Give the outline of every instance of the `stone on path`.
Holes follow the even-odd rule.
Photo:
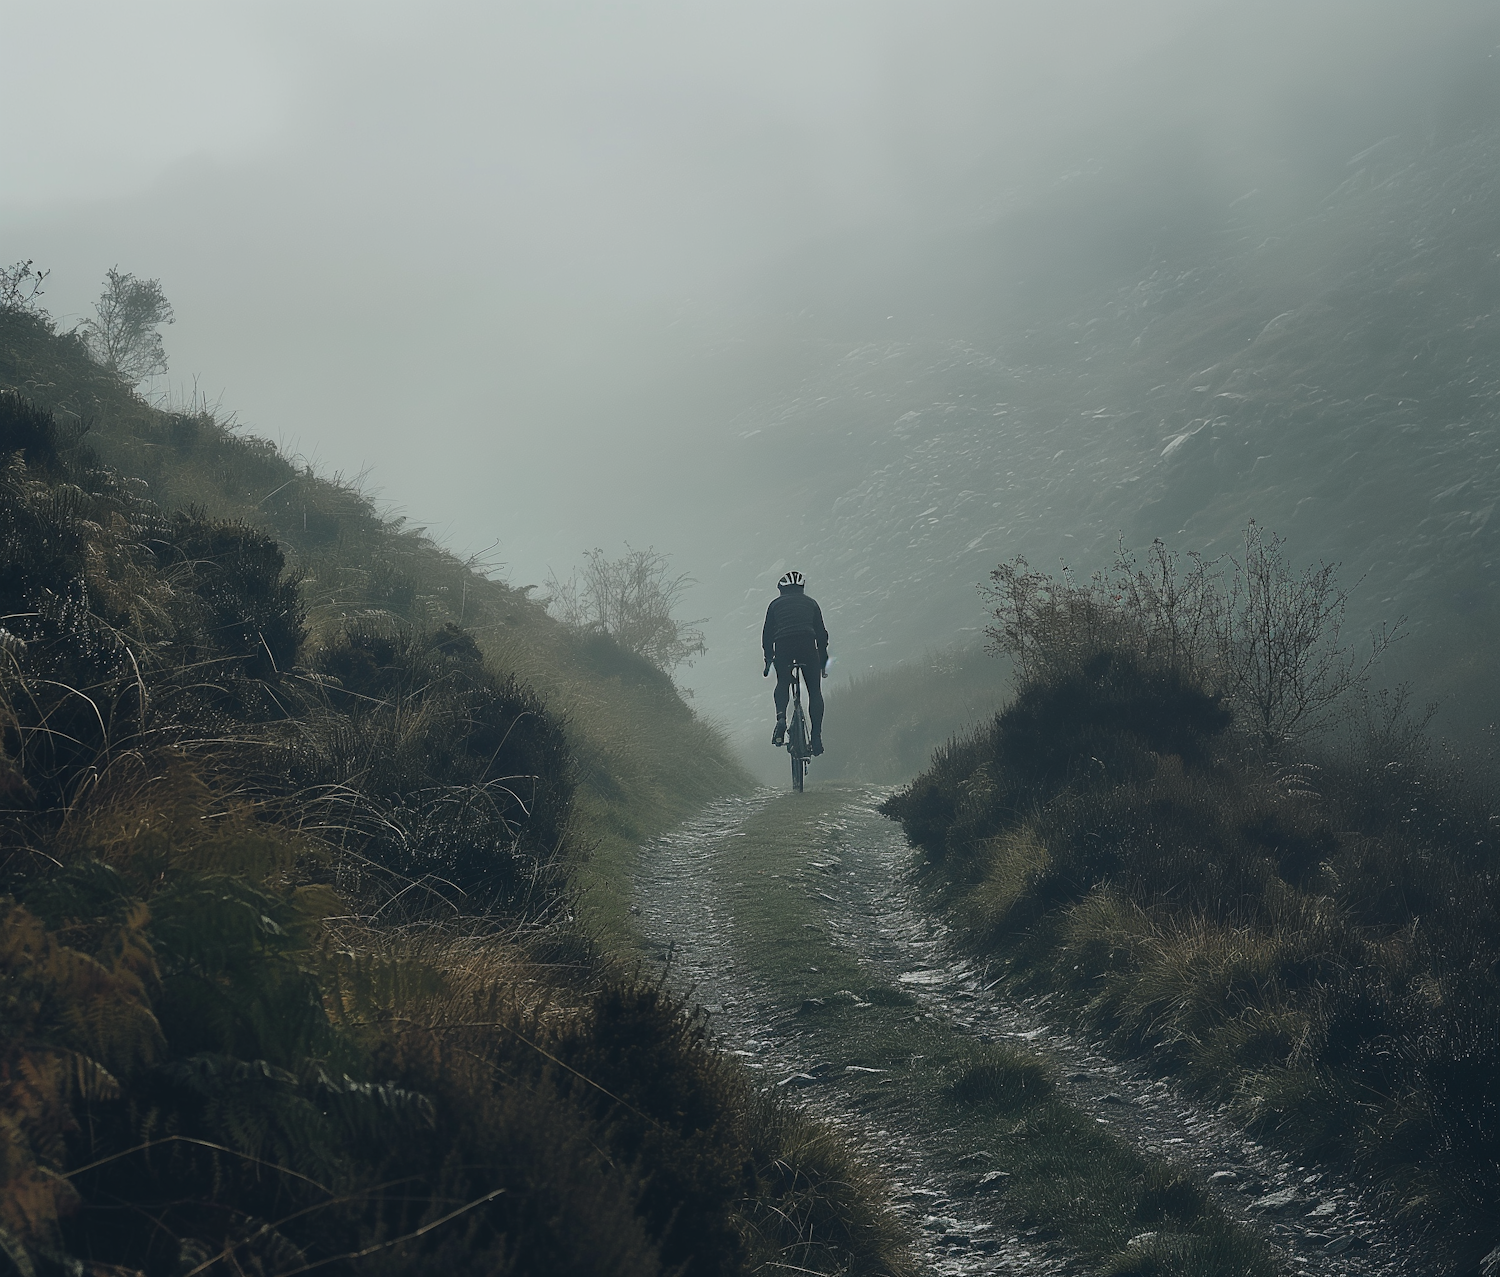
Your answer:
[[[1252,1202],[1249,1209],[1253,1212],[1269,1214],[1279,1213],[1299,1204],[1301,1200],[1296,1188],[1286,1188],[1265,1195]]]

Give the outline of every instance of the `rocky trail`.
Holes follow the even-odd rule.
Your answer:
[[[1296,1165],[1139,1066],[1118,1062],[1047,1021],[1046,997],[1025,1004],[999,998],[982,968],[950,951],[942,924],[921,910],[909,875],[913,855],[898,828],[875,810],[885,791],[865,786],[823,783],[800,795],[767,790],[749,798],[723,800],[647,849],[637,874],[635,908],[651,957],[666,964],[670,983],[705,1005],[721,1043],[859,1143],[892,1183],[897,1205],[911,1225],[915,1255],[930,1272],[947,1275],[1084,1273],[1095,1270],[1044,1217],[1017,1212],[984,1130],[944,1097],[941,1082],[954,1059],[986,1042],[1018,1045],[1046,1062],[1060,1097],[1141,1153],[1171,1162],[1208,1188],[1228,1216],[1263,1238],[1277,1271],[1398,1277],[1434,1271],[1428,1260],[1381,1223],[1356,1186],[1316,1167]],[[1127,1245],[1150,1241],[1149,1229]]]

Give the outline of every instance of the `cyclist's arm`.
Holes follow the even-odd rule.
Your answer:
[[[774,645],[773,612],[775,600],[768,607],[762,633],[763,654],[767,665],[773,660]]]
[[[817,648],[823,664],[826,666],[828,659],[829,637],[821,612],[821,608],[815,604],[815,639]]]

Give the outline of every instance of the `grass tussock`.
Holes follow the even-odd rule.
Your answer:
[[[1344,1161],[1370,1180],[1413,1226],[1437,1229],[1454,1264],[1474,1262],[1495,1244],[1500,1145],[1492,1087],[1500,1068],[1500,872],[1490,807],[1427,742],[1400,700],[1348,695],[1319,709],[1343,717],[1322,733],[1279,737],[1269,748],[1266,714],[1243,716],[1209,664],[1172,659],[1121,590],[1117,615],[1059,609],[1029,633],[1033,659],[1013,701],[984,727],[936,752],[927,770],[885,805],[923,852],[932,889],[965,920],[973,944],[1001,959],[1017,987],[1060,991],[1081,1020],[1235,1106],[1247,1121],[1302,1154]],[[1153,1250],[1118,1271],[1166,1271]]]
[[[51,399],[85,397],[109,424],[93,431],[18,394],[0,393],[0,1241],[6,1263],[23,1277],[92,1271],[184,1277],[230,1273],[745,1274],[778,1262],[817,1272],[895,1271],[893,1228],[852,1158],[831,1137],[751,1087],[744,1072],[709,1046],[702,1020],[662,988],[620,974],[577,920],[579,870],[602,828],[633,837],[737,774],[662,674],[602,641],[571,635],[527,600],[380,518],[351,489],[299,476],[308,510],[295,543],[246,496],[245,483],[286,478],[286,462],[212,423],[149,410],[83,359],[74,342],[5,313],[0,368],[14,377],[20,350]],[[102,439],[115,452],[155,459],[150,486],[122,476],[93,446]],[[642,723],[673,726],[650,754],[629,748]],[[679,792],[668,787],[676,749],[699,751]],[[174,512],[161,499],[203,482],[208,500]],[[550,683],[525,678],[555,644]]]
[[[958,1063],[956,1075],[946,1088],[950,1098],[961,1103],[992,1106],[1003,1112],[1046,1100],[1052,1095],[1053,1087],[1046,1069],[1038,1060],[1021,1052],[1001,1046],[991,1046]]]

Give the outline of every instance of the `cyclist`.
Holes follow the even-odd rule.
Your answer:
[[[763,629],[764,678],[774,664],[777,675],[774,697],[776,721],[771,743],[776,746],[784,745],[786,736],[786,712],[789,699],[793,665],[800,665],[803,670],[811,722],[811,754],[823,754],[821,731],[824,705],[820,682],[828,673],[828,635],[819,606],[805,591],[805,578],[800,571],[790,570],[778,580],[779,596],[769,604]]]

